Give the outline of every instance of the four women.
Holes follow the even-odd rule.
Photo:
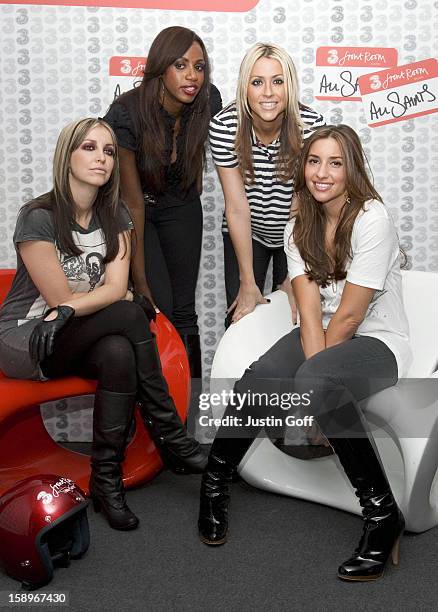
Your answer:
[[[53,190],[22,207],[13,239],[17,249],[17,276],[0,314],[0,368],[9,376],[44,379],[72,374],[98,378],[94,412],[90,494],[97,510],[102,509],[112,528],[133,529],[139,522],[126,505],[120,468],[136,400],[162,454],[175,469],[202,473],[207,462],[197,442],[190,438],[177,415],[161,372],[157,349],[148,324],[157,305],[172,320],[188,348],[192,376],[200,377],[200,354],[195,299],[202,233],[201,185],[205,141],[210,117],[220,111],[220,94],[210,85],[208,56],[201,39],[187,28],[173,27],[162,31],[152,43],[142,84],[113,102],[104,121],[87,119],[70,124],[62,132],[55,151]],[[296,391],[315,390],[312,406],[359,497],[364,512],[364,534],[354,555],[339,568],[340,578],[366,581],[380,576],[391,553],[395,562],[405,521],[393,497],[370,435],[362,428],[358,401],[392,384],[406,371],[410,356],[401,292],[398,242],[393,223],[366,174],[362,149],[354,131],[346,126],[324,128],[321,115],[299,103],[296,72],[289,54],[275,45],[256,44],[246,55],[241,65],[237,98],[211,121],[210,142],[225,196],[224,241],[227,302],[231,319],[236,322],[262,302],[268,264],[273,260],[273,285],[289,291],[292,282],[301,324],[252,365],[236,385],[237,394],[257,387],[259,379],[286,377]],[[229,489],[233,472],[257,433],[255,426],[236,438],[215,437],[202,483],[199,528],[202,542],[220,545],[226,541]],[[354,415],[355,433],[334,430],[331,423],[349,423]],[[118,155],[120,159],[121,191],[135,224],[119,199]],[[268,405],[251,406],[253,416],[266,416]],[[128,288],[133,226],[132,280],[133,293]],[[287,222],[295,189],[292,219]]]

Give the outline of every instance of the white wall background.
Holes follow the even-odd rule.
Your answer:
[[[170,25],[182,25],[196,30],[205,42],[213,64],[213,79],[227,104],[234,96],[238,67],[245,51],[257,41],[272,41],[285,47],[295,59],[301,83],[301,100],[322,112],[330,123],[346,122],[358,131],[368,154],[376,183],[398,226],[401,243],[409,257],[409,265],[416,269],[438,271],[438,163],[437,114],[372,129],[366,125],[361,102],[322,102],[314,100],[315,56],[317,47],[327,45],[397,47],[399,65],[437,56],[438,3],[427,0],[261,0],[252,11],[244,13],[225,13],[21,5],[0,5],[0,267],[16,267],[12,239],[17,211],[22,203],[48,190],[51,185],[51,158],[58,133],[67,122],[85,116],[103,115],[111,101],[114,88],[108,76],[109,57],[116,55],[144,56],[157,32]],[[222,334],[225,309],[222,244],[220,229],[223,199],[215,171],[210,160],[204,178],[204,230],[203,251],[197,297],[203,344],[204,371],[208,375],[216,345]]]

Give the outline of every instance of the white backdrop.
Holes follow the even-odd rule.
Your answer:
[[[0,4],[0,267],[16,267],[12,239],[17,211],[23,202],[49,189],[51,184],[51,158],[58,133],[66,123],[79,117],[103,115],[112,99],[114,85],[108,67],[111,56],[144,56],[156,33],[170,25],[182,25],[196,30],[205,42],[213,64],[213,81],[219,87],[225,104],[234,97],[238,68],[244,53],[255,41],[275,42],[285,47],[295,59],[301,83],[301,100],[322,112],[330,123],[346,122],[358,131],[370,160],[376,184],[397,224],[402,245],[409,257],[409,267],[438,272],[438,164],[437,113],[375,128],[368,128],[361,101],[322,101],[314,99],[316,49],[321,46],[393,47],[397,49],[399,65],[437,56],[437,3],[426,0],[308,0],[260,0],[251,11],[238,13],[145,9]],[[208,376],[216,345],[222,334],[225,308],[222,243],[220,233],[223,199],[214,168],[210,159],[204,177],[204,228],[203,251],[197,295],[198,308],[203,344],[204,372]]]

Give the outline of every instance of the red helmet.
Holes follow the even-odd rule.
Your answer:
[[[0,562],[9,575],[22,582],[24,587],[31,589],[46,585],[52,578],[55,564],[68,566],[70,558],[79,558],[87,551],[90,539],[87,516],[88,502],[80,488],[71,479],[50,474],[29,477],[19,482],[0,497]]]

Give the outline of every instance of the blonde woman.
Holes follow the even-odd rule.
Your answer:
[[[266,302],[263,292],[268,266],[272,258],[273,266],[273,290],[280,287],[290,292],[290,282],[287,277],[286,259],[283,248],[283,231],[289,218],[294,186],[293,177],[297,158],[304,140],[315,127],[324,125],[323,116],[299,102],[297,75],[292,59],[286,51],[277,45],[258,43],[247,52],[240,67],[236,101],[228,105],[213,118],[210,125],[210,145],[225,197],[225,214],[222,227],[224,244],[225,279],[228,313],[227,324],[234,322],[253,311],[257,304]]]

